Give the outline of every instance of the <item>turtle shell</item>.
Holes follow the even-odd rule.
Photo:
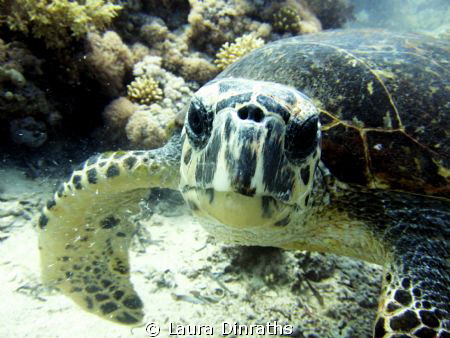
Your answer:
[[[450,198],[450,43],[422,35],[393,33],[371,30],[343,30],[295,37],[274,42],[252,52],[222,72],[219,77],[236,77],[277,82],[293,86],[313,99],[321,113],[322,133],[322,160],[332,173],[341,181],[373,188],[391,189]]]

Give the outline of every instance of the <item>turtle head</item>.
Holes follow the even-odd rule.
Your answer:
[[[195,93],[191,101],[186,117],[184,130],[185,138],[182,151],[180,188],[187,203],[196,214],[209,218],[229,226],[245,228],[279,225],[286,225],[293,210],[307,209],[315,169],[320,156],[320,125],[318,112],[310,99],[292,87],[269,82],[238,79],[220,79],[208,83]]]

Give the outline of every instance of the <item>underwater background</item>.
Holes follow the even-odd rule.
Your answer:
[[[194,0],[72,1],[0,0],[0,299],[1,337],[147,337],[143,326],[132,329],[105,321],[83,311],[69,299],[41,284],[36,229],[39,211],[60,181],[67,177],[75,166],[93,154],[109,150],[158,148],[168,140],[178,117],[195,91],[242,55],[264,44],[281,38],[333,29],[371,28],[424,33],[432,37],[450,39],[450,5],[448,0],[352,0]],[[139,230],[132,245],[132,280],[146,304],[146,322],[154,321],[167,328],[167,323],[220,325],[224,321],[250,324],[271,321],[294,326],[293,337],[370,337],[375,316],[381,279],[381,268],[375,265],[329,254],[281,251],[277,249],[253,247],[233,247],[214,241],[191,216],[177,193],[154,190],[135,219]]]

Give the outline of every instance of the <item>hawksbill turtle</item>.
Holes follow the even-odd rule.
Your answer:
[[[128,249],[134,229],[128,219],[151,187],[179,189],[193,213],[206,219],[203,226],[217,238],[231,243],[330,252],[384,265],[383,283],[373,337],[450,337],[450,199],[449,43],[420,35],[344,30],[283,39],[257,49],[232,65],[195,93],[185,113],[184,124],[164,147],[155,150],[110,152],[90,158],[63,183],[43,210],[38,222],[41,265],[43,280],[59,289],[86,310],[118,323],[135,324],[143,320],[143,304],[129,279]]]

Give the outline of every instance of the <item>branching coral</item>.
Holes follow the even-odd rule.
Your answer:
[[[153,56],[146,56],[142,61],[137,63],[134,67],[133,73],[138,78],[150,78],[158,82],[162,91],[163,98],[158,102],[140,106],[138,110],[130,116],[127,123],[126,132],[128,138],[134,146],[150,148],[155,148],[164,144],[168,139],[175,124],[176,117],[187,105],[193,93],[181,77],[176,76],[161,67],[162,63],[162,58]]]
[[[147,76],[152,78],[159,83],[160,87],[163,91],[163,100],[159,104],[163,106],[171,107],[175,111],[182,109],[188,102],[192,93],[190,89],[181,77],[178,77],[166,70],[162,67],[163,61],[161,57],[153,56],[146,56],[142,61],[135,64],[134,66],[133,73],[135,77],[145,77]]]
[[[138,77],[131,83],[127,86],[127,90],[128,98],[132,101],[142,104],[146,104],[148,105],[154,102],[162,99],[163,93],[158,84],[152,77],[146,75],[144,76]]]
[[[215,64],[222,70],[239,59],[246,54],[255,49],[264,45],[264,41],[260,38],[255,37],[253,34],[247,34],[238,38],[232,43],[225,43],[216,55]]]
[[[47,47],[56,48],[60,48],[65,46],[70,42],[72,38],[78,38],[90,31],[100,30],[105,28],[118,13],[122,7],[106,0],[79,0],[75,1],[65,0],[56,0],[52,1],[44,0],[0,0],[0,5],[4,12],[0,18],[4,21],[11,30],[17,30],[26,33],[31,33],[34,37],[44,39]]]

